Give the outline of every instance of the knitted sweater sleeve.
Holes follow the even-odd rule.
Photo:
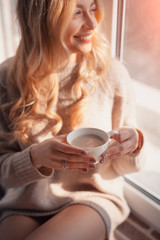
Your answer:
[[[114,65],[112,71],[112,78],[114,79],[115,83],[116,95],[115,93],[112,115],[112,125],[113,129],[116,129],[120,127],[127,126],[133,127],[137,128],[136,121],[136,100],[133,86],[132,81],[125,66],[120,63],[117,61],[112,65]],[[144,147],[136,154],[129,154],[125,156],[117,158],[112,160],[112,166],[119,175],[122,175],[133,172],[138,171],[143,167],[145,160]]]
[[[5,115],[2,110],[2,103],[4,103],[5,99],[5,87],[4,87],[6,79],[6,65],[5,67],[4,64],[0,66],[0,184],[4,186],[5,187],[17,187],[29,184],[29,183],[42,179],[46,177],[50,177],[53,173],[53,170],[52,172],[44,171],[43,173],[39,171],[33,166],[30,155],[30,150],[32,146],[29,146],[24,149],[22,149],[22,148],[18,142],[18,141],[11,144],[4,135],[4,133],[8,133],[10,131],[8,125],[8,121],[5,116]]]

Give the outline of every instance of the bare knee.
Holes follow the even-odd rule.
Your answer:
[[[71,234],[73,231],[75,238],[73,236],[73,239],[79,239],[94,240],[104,240],[106,235],[106,227],[102,218],[98,212],[92,208],[88,206],[82,205],[74,205],[65,209],[63,213],[66,217],[67,219],[67,216],[71,216],[68,218],[69,224],[70,227],[71,225]],[[72,239],[70,236],[66,239],[68,240]],[[66,240],[65,236],[64,239]]]
[[[60,212],[60,213],[53,217],[42,225],[27,238],[27,240],[39,239],[40,240],[44,239],[49,240],[52,236],[52,240],[87,240],[104,240],[105,238],[106,232],[105,225],[100,215],[93,209],[87,206],[81,205],[74,205],[69,207],[68,207]]]
[[[39,226],[38,222],[36,221],[32,218],[25,216],[21,216],[15,215],[17,216],[10,216],[3,220],[0,225],[0,236],[3,238],[1,239],[10,240],[16,239],[17,240],[22,240],[32,232]]]

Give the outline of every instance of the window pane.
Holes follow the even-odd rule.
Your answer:
[[[136,93],[137,109],[137,116],[138,126],[143,130],[147,142],[146,147],[146,155],[147,159],[146,165],[143,171],[139,173],[131,174],[127,177],[147,191],[153,196],[160,200],[160,124],[160,0],[147,0],[143,1],[135,0],[130,0],[126,2],[126,11],[123,54],[123,59],[134,81]]]
[[[8,0],[1,0],[0,3],[0,63],[4,61],[7,58],[13,56],[15,52],[19,41],[19,37],[18,26],[17,24],[15,10],[16,12],[16,4],[17,0],[12,1]]]

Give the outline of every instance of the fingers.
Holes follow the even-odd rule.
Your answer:
[[[121,146],[121,143],[125,143],[123,142],[129,143],[127,142],[128,140],[131,145],[131,146],[126,144],[126,148],[127,147],[131,148],[130,151],[134,151],[138,146],[138,137],[139,139],[138,133],[135,128],[130,128],[124,127],[126,128],[120,128],[119,130],[119,134],[114,135],[112,138],[118,141]],[[123,144],[122,146],[122,151],[123,149]]]
[[[94,168],[96,160],[92,157],[87,155],[85,151],[82,149],[76,148],[68,144],[66,144],[62,142],[58,139],[58,140],[54,138],[55,139],[50,139],[36,145],[31,149],[31,158],[34,166],[39,169],[42,166],[54,169],[62,169],[63,167],[63,162],[67,160],[67,167],[70,169],[76,169],[80,170],[85,169],[86,171],[89,169]]]
[[[136,129],[132,128],[121,128],[118,130],[119,134],[116,134],[112,136],[112,138],[119,142],[120,143],[121,143],[127,140],[127,139],[131,139],[130,138],[138,136],[137,133]]]
[[[59,141],[55,141],[54,139],[52,147],[53,151],[56,149],[58,151],[62,153],[69,154],[77,155],[81,156],[82,155],[86,155],[86,151],[83,149],[77,148],[65,143]]]
[[[97,166],[94,164],[90,163],[86,162],[88,163],[80,163],[72,162],[68,162],[67,167],[68,169],[75,170],[81,170],[88,171],[89,169],[93,169]]]
[[[96,161],[93,157],[86,155],[83,154],[80,156],[81,155],[67,154],[61,152],[57,152],[57,153],[52,154],[52,166],[50,167],[57,169],[62,169],[63,167],[63,163],[66,162],[67,162],[67,169],[73,170],[77,170],[88,171],[90,169],[94,169],[96,165],[95,166]]]
[[[111,157],[113,158],[122,156],[127,154],[131,152],[132,148],[132,141],[133,140],[129,139],[128,140],[122,143],[112,147],[108,149],[107,153],[106,151],[107,155],[107,158]]]
[[[68,154],[54,150],[52,153],[52,158],[58,160],[65,160],[71,162],[86,162],[95,163],[96,161],[95,159],[90,156],[89,156],[85,154],[78,155],[74,154]]]
[[[101,156],[103,157],[100,159],[100,163],[104,163],[106,160],[113,159],[129,154],[131,152],[131,148],[128,146],[130,145],[129,142],[131,141],[127,141],[121,144],[119,144],[115,146],[108,148],[106,152],[104,152]]]
[[[118,142],[116,143],[118,144],[114,144],[107,149],[102,155],[102,157],[100,161],[100,163],[102,163],[107,159],[114,159],[131,153],[137,148],[138,144],[138,134],[135,128],[130,128],[124,127],[126,128],[121,128],[118,130],[119,132],[120,133],[113,136],[111,137]]]
[[[68,143],[67,142],[66,138],[68,134],[62,134],[64,135],[60,135],[56,137],[56,139],[64,143]]]
[[[62,135],[55,138],[47,140],[37,145],[31,149],[31,154],[33,165],[38,168],[44,166],[55,169],[63,169],[65,165],[62,164],[65,162],[67,163],[67,168],[73,170],[71,169],[77,170],[83,171],[82,170],[88,171],[88,169],[94,169],[96,164],[96,160],[90,156],[89,157],[84,149],[77,148],[65,143],[66,135]],[[116,144],[112,145],[101,155],[102,157],[100,161],[102,163],[107,159],[113,159],[128,154],[132,152],[137,148],[138,144],[138,134],[136,130],[132,128],[123,127],[123,128],[118,129],[119,133],[111,137],[118,142]]]
[[[86,172],[90,169],[94,169],[96,166],[95,164],[88,162],[71,162],[67,161],[59,160],[58,161],[54,160],[51,165],[51,169],[52,168],[59,170],[63,170],[67,169],[72,170],[78,170]]]
[[[83,163],[92,164],[96,163],[96,161],[94,157],[88,156],[86,152],[82,149],[77,148],[70,145],[58,142],[56,143],[55,143],[52,149],[51,159],[54,161],[62,160],[73,163]]]

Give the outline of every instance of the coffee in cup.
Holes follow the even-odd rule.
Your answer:
[[[81,129],[77,129],[71,132],[67,135],[67,142],[71,145],[80,148],[84,149],[87,153],[88,155],[93,156],[96,160],[98,164],[100,156],[107,148],[109,143],[110,137],[116,134],[118,134],[118,131],[111,131],[107,133],[100,129],[94,128],[79,128]]]

